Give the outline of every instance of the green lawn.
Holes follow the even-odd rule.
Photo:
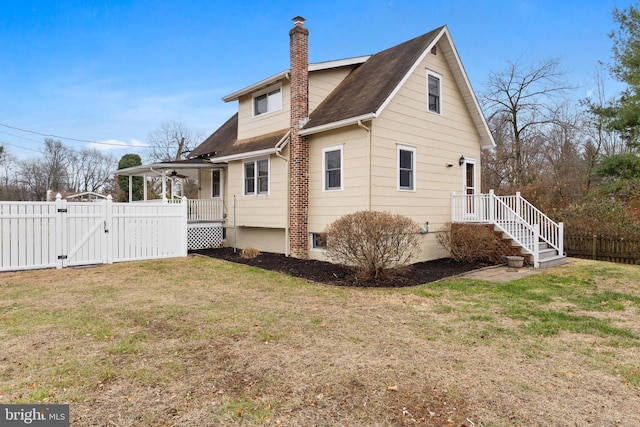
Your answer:
[[[456,426],[605,425],[640,426],[640,267],[571,259],[569,264],[512,282],[500,283],[455,279],[402,289],[350,289],[310,283],[279,274],[204,257],[118,264],[92,268],[0,273],[0,403],[70,403],[72,425],[167,426],[349,426],[448,425]]]

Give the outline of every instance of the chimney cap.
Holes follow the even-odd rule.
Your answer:
[[[297,26],[302,26],[306,19],[300,16],[295,16],[297,17],[292,18],[292,22],[293,20],[295,24]]]

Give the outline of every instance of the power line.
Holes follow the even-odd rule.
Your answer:
[[[88,143],[103,145],[115,146],[129,148],[132,146],[124,144],[117,143],[101,142],[82,139],[73,138],[50,134],[43,133],[35,131],[12,126],[6,124],[0,123],[0,126],[19,131],[38,135],[48,137],[62,139],[72,141]],[[149,146],[135,146],[135,148],[152,148]]]

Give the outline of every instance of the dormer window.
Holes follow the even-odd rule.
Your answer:
[[[279,110],[282,108],[282,97],[281,88],[279,85],[270,87],[262,91],[256,93],[253,97],[253,112],[254,117],[264,114]]]

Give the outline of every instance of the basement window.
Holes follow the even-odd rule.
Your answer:
[[[312,249],[325,250],[326,250],[326,234],[324,233],[312,233]]]

